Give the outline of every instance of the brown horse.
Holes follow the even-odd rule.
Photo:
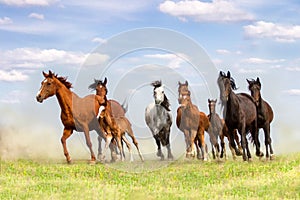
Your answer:
[[[248,146],[248,142],[246,136],[248,132],[250,132],[256,146],[256,155],[260,157],[264,155],[260,150],[258,141],[257,116],[257,111],[255,103],[253,99],[250,95],[244,93],[234,94],[233,90],[237,89],[234,79],[231,76],[230,72],[228,71],[226,76],[224,72],[220,72],[218,79],[218,84],[220,91],[220,95],[222,106],[224,106],[224,112],[225,122],[228,128],[230,136],[230,144],[235,150],[238,155],[240,153],[235,144],[233,137],[235,128],[237,129],[241,136],[241,142],[243,150],[243,160],[251,160],[251,154]],[[245,154],[247,150],[247,155]]]
[[[119,146],[118,139],[125,142],[130,153],[130,161],[133,161],[133,157],[131,151],[131,146],[126,137],[125,136],[125,132],[131,137],[134,144],[139,154],[140,160],[145,161],[139,149],[138,143],[134,135],[131,125],[130,121],[125,117],[126,109],[122,106],[115,100],[108,100],[104,110],[100,114],[99,122],[103,130],[112,132],[112,134],[116,140],[121,152],[121,159],[125,157],[125,154],[122,147]],[[99,97],[105,98],[108,91],[106,86],[107,82],[107,78],[103,81],[94,79],[94,83],[89,86],[89,90],[90,89],[96,90],[96,96],[101,96]],[[99,148],[101,148],[101,137],[98,137],[99,141]]]
[[[106,105],[106,99],[100,96],[94,95],[89,95],[81,98],[69,89],[73,86],[65,77],[60,77],[49,70],[49,74],[43,72],[44,79],[41,83],[41,87],[36,97],[37,101],[41,103],[46,99],[51,96],[56,95],[58,101],[61,108],[61,120],[64,126],[63,136],[61,137],[61,141],[66,159],[68,163],[71,163],[71,158],[68,152],[66,144],[66,140],[71,136],[74,130],[80,132],[84,132],[87,146],[89,147],[91,155],[91,162],[94,163],[96,159],[94,153],[92,149],[92,144],[90,138],[89,131],[94,130],[98,133],[99,137],[100,136],[104,138],[108,137],[102,133],[97,118],[98,111],[101,105]]]
[[[273,111],[271,107],[261,96],[261,83],[258,76],[256,80],[252,79],[250,80],[246,79],[249,85],[248,87],[251,92],[251,96],[253,97],[257,107],[258,116],[257,117],[257,122],[258,128],[262,128],[264,130],[265,138],[266,154],[266,158],[269,159],[269,155],[271,160],[274,158],[273,151],[271,143],[270,128],[270,124],[272,121],[274,116]],[[269,153],[269,149],[270,151],[270,156]]]
[[[214,160],[216,158],[214,150],[216,147],[217,151],[217,159],[218,157],[219,149],[218,138],[220,138],[221,144],[221,151],[220,158],[224,158],[222,157],[224,156],[226,160],[226,150],[225,146],[224,137],[227,137],[228,141],[230,141],[230,134],[228,133],[228,129],[225,123],[225,120],[221,119],[218,114],[217,114],[215,109],[217,101],[217,98],[216,100],[208,99],[209,114],[208,116],[210,123],[210,125],[208,131],[210,137],[210,141],[212,145],[212,151]],[[236,129],[234,132],[235,143],[236,142],[239,148],[240,149],[242,148],[241,147],[237,133]],[[233,148],[229,145],[230,149],[232,153],[233,159],[236,159],[236,154]]]
[[[106,77],[105,80],[103,82],[100,80],[94,79],[94,83],[90,84],[88,88],[92,90],[96,90],[96,95],[102,96],[103,97],[107,95],[108,91],[106,85],[107,81]],[[119,117],[124,117],[126,112],[126,110],[125,106],[114,100],[111,99],[107,101],[109,102],[111,107],[112,113],[112,115],[114,118]],[[102,153],[101,143],[102,141],[102,137],[98,136],[98,159],[100,160],[103,158]],[[114,145],[113,145],[114,147],[116,146]],[[117,151],[116,148],[115,151]]]
[[[176,121],[177,127],[183,132],[185,136],[186,146],[186,158],[194,157],[194,145],[196,145],[197,151],[197,157],[200,158],[199,150],[197,149],[199,145],[201,150],[202,158],[205,162],[207,159],[207,150],[204,137],[204,131],[208,131],[209,126],[209,122],[208,118],[205,113],[199,111],[196,105],[193,104],[190,97],[191,93],[188,89],[188,82],[183,83],[183,84],[179,82],[179,86],[178,90],[179,94],[178,103],[179,101],[180,106],[177,110],[177,114]]]

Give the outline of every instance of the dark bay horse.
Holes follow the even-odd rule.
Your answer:
[[[37,101],[41,103],[47,98],[55,95],[57,97],[59,104],[61,108],[61,120],[64,126],[63,136],[61,137],[61,141],[66,159],[68,163],[71,163],[71,158],[67,149],[66,141],[72,134],[74,130],[80,132],[84,132],[87,146],[89,147],[91,155],[91,163],[94,163],[96,159],[94,153],[92,149],[92,144],[90,138],[89,131],[94,130],[103,138],[108,137],[102,133],[97,118],[98,111],[101,105],[106,105],[106,99],[102,97],[95,95],[89,95],[81,98],[69,89],[73,86],[65,77],[60,77],[49,70],[49,74],[43,72],[44,79],[41,84],[41,87],[36,97]]]
[[[177,127],[184,133],[186,145],[186,158],[195,157],[194,150],[194,145],[196,145],[197,151],[197,157],[202,158],[205,162],[207,159],[207,150],[204,135],[204,131],[208,131],[209,126],[209,122],[208,118],[205,113],[199,111],[196,105],[193,104],[190,97],[191,93],[188,89],[188,84],[187,80],[184,84],[179,82],[179,86],[178,90],[179,96],[178,101],[180,106],[177,110],[177,114],[176,121]],[[199,146],[203,157],[200,157]]]
[[[240,153],[235,144],[234,139],[234,130],[237,129],[241,136],[241,142],[243,150],[243,160],[251,160],[251,154],[248,146],[248,142],[246,136],[249,131],[250,131],[256,147],[256,155],[260,157],[264,155],[260,150],[258,140],[257,117],[257,111],[255,103],[253,99],[250,95],[243,93],[236,94],[232,91],[237,89],[234,79],[231,76],[228,70],[227,75],[221,71],[218,78],[218,84],[220,91],[220,96],[222,105],[224,108],[224,113],[225,122],[228,128],[230,136],[230,144],[235,150],[238,155]]]
[[[172,116],[170,112],[170,106],[169,101],[166,95],[165,95],[163,86],[161,82],[162,81],[156,81],[151,84],[154,88],[153,87],[153,92],[154,102],[148,105],[145,110],[145,121],[147,125],[151,131],[154,138],[156,142],[158,149],[157,156],[161,158],[161,160],[164,160],[164,156],[161,150],[161,145],[167,147],[168,155],[168,159],[173,159],[173,156],[171,151],[170,142],[170,131],[172,123]]]
[[[271,143],[270,128],[270,124],[272,121],[274,116],[273,111],[270,105],[262,98],[261,93],[261,83],[258,76],[256,80],[253,79],[249,80],[247,79],[248,85],[249,83],[248,87],[251,92],[251,96],[253,97],[257,107],[258,116],[257,117],[257,122],[258,128],[262,128],[264,131],[265,136],[266,156],[267,160],[270,157],[271,161],[274,158],[273,151]],[[269,149],[270,151],[270,156],[269,154]]]
[[[210,141],[212,146],[212,152],[214,160],[215,158],[215,148],[217,151],[217,159],[218,157],[219,149],[218,138],[220,138],[221,146],[221,151],[220,158],[224,158],[222,157],[224,156],[226,160],[226,150],[225,146],[224,137],[227,137],[228,141],[230,141],[230,135],[228,131],[228,129],[225,123],[225,120],[221,119],[217,113],[215,107],[216,107],[217,99],[216,100],[208,99],[209,114],[208,116],[210,123],[210,125],[208,131],[210,137]],[[241,149],[241,147],[237,133],[236,129],[234,132],[234,137],[235,141],[240,149]],[[236,154],[234,149],[233,149],[230,144],[229,147],[232,153],[233,159],[236,159]]]
[[[118,140],[125,142],[130,153],[130,161],[133,161],[133,158],[131,150],[131,146],[126,137],[125,136],[125,132],[131,137],[134,144],[135,145],[141,160],[144,161],[144,159],[141,153],[136,139],[132,130],[130,121],[125,117],[126,110],[123,105],[120,105],[117,101],[113,100],[108,100],[106,105],[104,106],[104,110],[101,111],[100,115],[99,120],[101,127],[104,131],[110,131],[114,137],[117,141],[119,147]],[[107,78],[105,78],[104,81],[98,80],[95,79],[93,84],[89,85],[89,89],[96,90],[96,96],[99,96],[105,99],[108,91],[106,86],[107,82]],[[102,138],[98,136],[99,146],[99,152],[103,152],[101,150],[101,142]],[[125,158],[125,154],[122,146],[120,150],[121,152],[121,158]],[[102,155],[97,155],[100,157]]]

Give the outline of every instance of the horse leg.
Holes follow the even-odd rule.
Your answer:
[[[254,137],[254,143],[256,147],[256,156],[259,157],[263,157],[264,155],[260,150],[260,143],[259,138],[259,134],[258,130],[259,131],[257,127],[256,123],[256,121],[254,125],[252,125],[251,132],[251,136]]]
[[[170,142],[170,130],[167,130],[166,133],[166,146],[168,153],[168,158],[169,160],[173,160],[174,159],[173,155],[171,151]]]
[[[84,132],[86,141],[86,145],[87,145],[90,151],[91,155],[91,159],[90,163],[93,164],[95,164],[96,158],[92,148],[92,144],[90,138],[89,129],[88,127],[84,127]]]
[[[234,139],[236,143],[238,146],[239,151],[242,152],[242,148],[241,143],[239,139],[238,132],[237,134],[237,129],[234,129],[233,133]],[[243,154],[239,153],[241,154],[237,154],[237,156],[241,156]]]
[[[112,138],[113,138],[111,134],[107,134],[105,144],[105,146],[102,153],[102,157],[101,160],[104,161],[105,159],[106,152],[109,147],[111,143]]]
[[[158,149],[157,150],[157,154],[155,154],[159,157],[161,157],[161,160],[164,160],[164,156],[161,150],[161,145],[159,137],[159,135],[157,134],[153,136],[156,142]]]
[[[270,133],[270,124],[268,124],[264,127],[265,139],[266,154],[266,158],[269,159],[269,151],[268,151],[269,149],[267,148],[270,148],[270,160],[273,160],[274,158],[273,149],[272,149]]]
[[[198,131],[198,136],[200,140],[201,147],[201,151],[203,156],[203,160],[206,161],[208,160],[207,156],[207,152],[206,147],[204,136],[204,129],[200,128],[199,133]]]
[[[231,152],[233,150],[235,151],[235,155],[242,155],[242,152],[238,149],[237,149],[234,139],[235,129],[231,130],[232,129],[228,129],[228,134],[229,138],[228,136]]]
[[[100,136],[97,137],[98,141],[98,155],[97,156],[98,160],[100,160],[102,156],[102,146],[101,148],[102,137]]]
[[[220,158],[221,158],[225,157],[225,161],[227,159],[226,154],[225,144],[224,140],[224,136],[221,130],[220,134],[219,138],[220,136],[221,145],[221,149]]]
[[[127,130],[128,135],[132,138],[132,142],[133,142],[138,152],[140,158],[143,163],[144,159],[139,148],[138,143],[134,135],[131,127],[129,123],[128,125]]]
[[[72,129],[68,129],[64,128],[63,135],[61,138],[61,142],[63,147],[64,153],[65,156],[68,164],[72,163],[71,162],[71,158],[68,152],[66,144],[66,140],[72,135],[73,131]]]
[[[122,140],[125,142],[130,154],[130,162],[133,162],[134,158],[133,160],[133,156],[131,146],[129,142],[125,136],[125,134],[122,135]],[[124,153],[124,148],[123,151]]]
[[[201,145],[199,139],[197,135],[194,141],[195,147],[196,145],[197,155],[197,159],[200,159],[198,160],[202,159],[201,154],[201,152],[199,151],[201,151],[199,146]]]

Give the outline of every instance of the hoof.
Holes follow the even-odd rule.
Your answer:
[[[161,151],[162,150],[158,150],[157,154],[155,154],[159,157],[162,157],[163,155]]]
[[[96,160],[90,160],[89,163],[91,165],[95,165],[96,164]]]
[[[270,160],[274,160],[275,159],[275,155],[273,154],[270,155]]]
[[[256,152],[256,156],[259,157],[263,157],[264,155],[264,153],[260,152]]]
[[[236,156],[242,156],[243,154],[241,150],[240,152],[239,148],[236,152]]]
[[[208,158],[204,158],[203,161],[207,162],[208,160]]]
[[[72,164],[73,162],[71,159],[69,160],[67,160],[67,164]]]

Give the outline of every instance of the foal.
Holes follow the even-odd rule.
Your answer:
[[[215,159],[215,154],[214,150],[216,147],[217,151],[217,158],[219,158],[219,150],[218,137],[220,137],[221,143],[221,153],[220,158],[224,158],[222,157],[224,156],[226,160],[226,150],[225,146],[224,137],[227,137],[228,141],[230,141],[230,135],[227,127],[224,120],[220,118],[218,114],[215,111],[215,107],[218,99],[214,100],[208,99],[209,114],[208,116],[210,123],[210,125],[208,131],[210,138],[210,140],[212,147],[213,158]],[[242,148],[241,147],[237,133],[236,129],[234,132],[235,143],[236,142],[239,148],[240,149]],[[229,145],[234,161],[236,158],[236,154],[234,149]]]

